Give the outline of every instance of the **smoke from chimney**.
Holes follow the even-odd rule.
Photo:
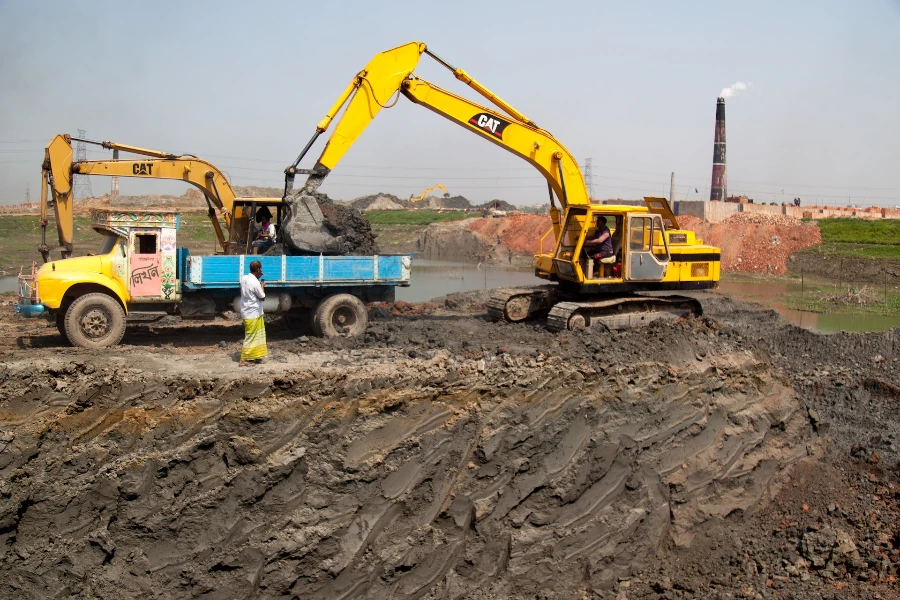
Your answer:
[[[747,83],[739,81],[735,83],[730,86],[725,88],[720,92],[719,97],[724,99],[725,98],[729,98],[733,96],[739,92],[744,91],[748,89],[752,86],[752,83]]]
[[[725,120],[725,98],[720,96],[717,100],[714,143],[714,149],[711,186],[710,195],[710,200],[726,201],[727,195],[726,149]]]

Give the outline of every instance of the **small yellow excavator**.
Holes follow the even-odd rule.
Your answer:
[[[258,211],[267,210],[277,224],[282,220],[282,199],[257,197],[238,198],[221,170],[209,162],[192,155],[180,155],[107,141],[97,141],[75,138],[67,134],[60,134],[53,137],[46,147],[42,171],[41,215],[42,241],[39,250],[45,263],[49,260],[52,248],[47,243],[46,231],[50,208],[54,210],[59,242],[57,249],[63,259],[71,256],[73,248],[73,213],[74,207],[72,179],[74,175],[122,177],[179,180],[192,185],[201,191],[207,203],[209,217],[215,231],[219,252],[227,254],[249,254],[252,240],[252,226]],[[100,146],[114,152],[114,159],[73,162],[72,141]],[[312,244],[314,248],[302,247],[298,250],[320,251],[323,226],[321,217],[318,222],[306,227],[305,243]],[[118,159],[118,152],[136,155],[138,158]],[[327,238],[325,246],[331,247],[335,238],[326,230]]]
[[[549,329],[577,329],[598,324],[614,329],[642,325],[659,318],[702,313],[701,303],[690,297],[659,295],[658,291],[710,289],[719,284],[720,249],[702,244],[691,231],[680,229],[666,199],[645,197],[645,206],[611,206],[592,203],[575,157],[552,135],[466,73],[434,54],[422,42],[411,42],[376,55],[352,80],[319,124],[298,158],[285,169],[285,197],[289,222],[281,227],[291,237],[290,216],[302,211],[308,199],[382,108],[392,108],[401,95],[528,162],[547,180],[552,227],[541,240],[541,250],[532,260],[536,276],[554,284],[495,291],[488,305],[489,316],[515,322],[539,315],[546,315]],[[429,55],[497,108],[482,106],[419,78],[413,73],[423,54]],[[301,160],[346,104],[346,108],[313,169],[298,169]],[[605,217],[615,253],[598,261],[595,247],[589,243],[597,231],[598,217]],[[296,174],[307,174],[307,181],[299,191],[292,190]]]
[[[438,189],[443,190],[445,198],[450,196],[450,195],[446,187],[442,183],[437,183],[436,185],[428,188],[421,194],[417,196],[410,196],[410,202],[417,202],[423,200],[429,193]]]
[[[592,203],[576,159],[556,138],[467,74],[434,54],[422,42],[411,42],[376,55],[348,84],[294,162],[285,169],[285,203],[288,208],[288,221],[282,228],[286,238],[303,235],[292,231],[291,216],[302,213],[310,197],[381,109],[394,106],[401,95],[530,163],[548,183],[552,227],[541,240],[541,251],[532,258],[536,276],[554,284],[530,288],[496,290],[489,303],[489,315],[497,319],[516,321],[545,314],[549,329],[578,329],[599,323],[611,329],[638,326],[659,318],[702,313],[701,303],[690,297],[659,295],[661,291],[710,289],[719,285],[720,251],[695,239],[694,232],[680,229],[666,199],[647,197],[644,206],[611,206]],[[497,108],[482,106],[419,78],[414,71],[423,53],[432,58]],[[344,112],[312,170],[297,168],[311,147],[345,105]],[[591,244],[600,216],[606,218],[615,252],[598,262],[596,250]],[[307,180],[299,191],[292,190],[296,174],[307,174]]]

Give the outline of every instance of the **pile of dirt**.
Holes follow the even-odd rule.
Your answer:
[[[312,192],[325,218],[328,230],[335,236],[343,236],[340,254],[362,256],[378,254],[379,252],[376,240],[376,234],[372,232],[371,225],[359,210],[347,205],[336,203],[325,194],[320,192]],[[285,251],[283,244],[279,243],[269,249],[265,255],[282,255]]]
[[[475,206],[475,208],[484,209],[494,209],[504,211],[512,211],[517,210],[516,206],[504,200],[499,199],[495,199],[488,202]]]
[[[413,204],[407,199],[398,197],[392,194],[379,192],[379,193],[359,197],[350,201],[350,206],[360,211],[375,210],[384,210],[379,206],[398,206],[401,208],[408,208]],[[389,210],[394,210],[394,208],[386,208]]]
[[[729,225],[745,224],[766,225],[779,225],[788,227],[801,225],[802,221],[800,219],[786,215],[777,215],[761,213],[743,212],[736,213],[728,217],[723,223]]]
[[[65,346],[52,324],[15,318],[7,305],[0,313],[0,595],[12,597],[347,598],[588,598],[592,599],[895,598],[900,554],[900,332],[821,336],[790,326],[774,313],[710,294],[704,297],[705,316],[628,331],[548,332],[541,322],[512,325],[487,321],[483,306],[489,292],[478,291],[412,304],[377,307],[365,337],[350,340],[309,338],[279,317],[268,318],[269,359],[254,371],[235,368],[243,328],[239,320],[202,324],[130,325],[121,347],[91,352]]]
[[[549,231],[552,225],[549,215],[519,215],[510,217],[473,219],[466,221],[471,231],[475,231],[486,240],[493,241],[499,236],[502,245],[517,253],[532,254],[539,252],[541,237]],[[555,241],[551,234],[545,242],[545,251],[549,251]]]
[[[372,202],[365,210],[400,210],[405,207],[400,204],[392,201],[386,198],[379,198]]]
[[[692,230],[706,243],[721,248],[722,271],[741,272],[772,273],[783,274],[788,272],[788,258],[792,253],[821,243],[821,235],[818,226],[812,223],[804,223],[783,215],[765,215],[750,213],[739,213],[720,223],[711,223],[689,216],[678,216],[681,228]]]
[[[372,232],[371,225],[359,210],[352,207],[336,203],[325,194],[320,192],[313,193],[332,233],[343,237],[342,254],[349,255],[375,255],[379,252],[376,240],[376,234]]]
[[[575,597],[612,588],[620,578],[648,565],[655,547],[670,537],[688,547],[698,526],[766,504],[788,468],[814,439],[811,425],[791,391],[733,337],[703,318],[627,334],[582,332],[554,335],[542,328],[504,325],[446,313],[442,320],[388,318],[374,322],[364,340],[272,340],[271,374],[227,373],[200,352],[174,356],[127,347],[106,352],[51,354],[36,368],[34,355],[5,363],[0,389],[4,418],[0,473],[10,484],[0,492],[1,579],[9,593],[38,597],[52,594],[98,596],[175,595],[182,597],[423,597]]]

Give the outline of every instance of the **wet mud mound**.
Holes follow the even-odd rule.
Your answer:
[[[263,376],[168,376],[132,367],[112,368],[102,359],[58,358],[7,364],[0,376],[0,577],[2,594],[24,597],[335,598],[572,598],[584,593],[605,598],[618,580],[646,567],[661,543],[687,548],[705,528],[768,504],[789,466],[806,454],[814,436],[810,419],[787,384],[744,350],[740,339],[705,320],[689,320],[671,328],[653,327],[639,335],[550,334],[536,328],[489,324],[468,318],[401,323],[393,318],[373,323],[371,335],[358,346],[324,352],[306,348],[305,367]]]
[[[376,235],[372,230],[370,224],[358,209],[348,206],[335,203],[325,193],[315,192],[313,193],[326,221],[326,225],[331,235],[343,237],[340,254],[345,255],[367,256],[378,254],[379,250],[376,240]],[[280,255],[286,253],[283,244],[277,243],[264,254],[268,255]]]
[[[344,238],[342,249],[344,254],[361,256],[378,254],[378,247],[376,241],[376,234],[372,232],[370,224],[359,210],[351,207],[335,203],[326,195],[318,192],[314,194],[327,222],[328,227],[333,234]]]

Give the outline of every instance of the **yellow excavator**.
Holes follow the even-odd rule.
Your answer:
[[[547,180],[552,227],[541,240],[541,251],[532,258],[535,275],[554,284],[528,288],[497,290],[489,301],[489,315],[497,319],[516,321],[545,314],[549,329],[581,329],[598,323],[613,329],[642,325],[658,318],[700,314],[703,307],[693,298],[658,294],[674,290],[694,290],[718,287],[721,251],[696,239],[693,231],[681,230],[665,198],[645,197],[645,206],[615,206],[592,204],[577,160],[556,138],[467,74],[434,54],[422,42],[411,42],[376,55],[348,84],[294,162],[285,169],[285,204],[288,208],[288,221],[282,228],[288,238],[296,235],[289,224],[293,214],[302,213],[310,197],[381,109],[393,107],[401,95],[516,155],[532,165]],[[413,74],[423,53],[432,58],[497,108],[488,108],[443,89]],[[299,163],[343,107],[347,106],[312,170],[298,168]],[[589,243],[598,234],[599,217],[605,218],[609,232],[602,229],[601,238],[610,238],[615,253],[598,261],[596,247]],[[308,175],[301,190],[292,190],[296,174]],[[545,251],[544,244],[552,233],[552,242]]]
[[[192,155],[180,155],[107,141],[97,141],[75,138],[67,134],[60,134],[53,137],[46,147],[42,171],[41,218],[42,242],[39,248],[45,263],[49,260],[52,248],[47,243],[48,212],[53,207],[59,242],[58,249],[63,259],[71,256],[73,249],[73,176],[77,175],[179,180],[192,185],[201,191],[208,207],[208,214],[215,232],[219,252],[227,254],[249,254],[253,231],[252,226],[258,211],[268,210],[278,224],[282,219],[282,198],[251,197],[239,198],[220,169],[209,162]],[[100,146],[114,152],[112,160],[73,161],[72,141]],[[319,209],[319,222],[306,227],[307,246],[298,249],[316,253],[321,245],[323,220]],[[327,245],[331,248],[336,238],[326,231]],[[135,155],[139,158],[118,159],[119,152]]]
[[[446,187],[442,183],[437,183],[436,185],[428,188],[421,194],[417,196],[410,196],[410,202],[417,202],[423,200],[429,193],[438,189],[443,190],[445,199],[450,195]]]

